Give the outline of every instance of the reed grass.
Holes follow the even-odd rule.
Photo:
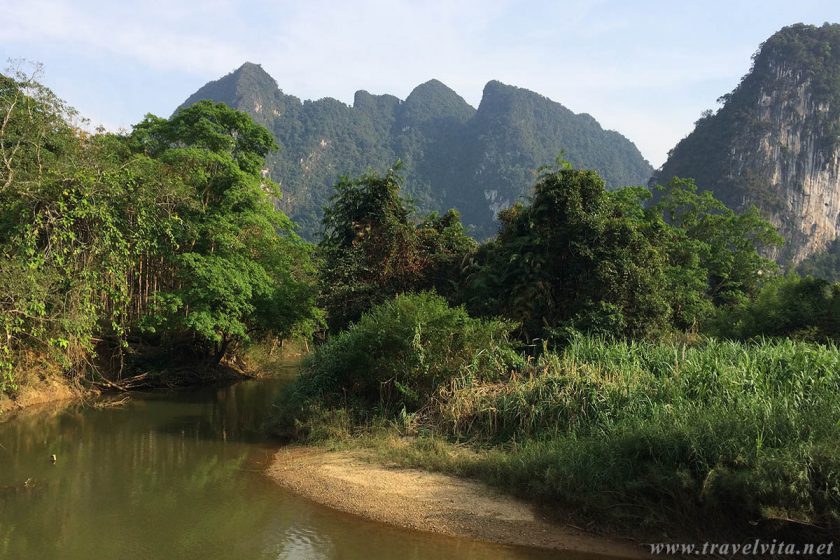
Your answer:
[[[670,342],[614,341],[583,337],[573,338],[565,349],[521,362],[503,377],[498,370],[489,376],[456,370],[414,410],[389,416],[383,408],[361,415],[348,404],[343,414],[325,414],[322,405],[317,416],[308,418],[310,436],[365,438],[361,417],[390,423],[393,432],[411,436],[409,445],[389,446],[380,438],[374,446],[390,449],[388,458],[417,466],[478,477],[518,495],[570,509],[582,516],[630,526],[716,528],[749,534],[780,520],[840,535],[840,349],[833,345],[783,340],[729,341],[699,340],[692,344]],[[317,425],[341,420],[340,430]]]

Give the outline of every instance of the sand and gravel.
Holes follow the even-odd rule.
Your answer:
[[[631,541],[597,535],[547,519],[527,503],[503,494],[481,483],[441,474],[380,464],[370,455],[360,451],[328,451],[313,447],[292,446],[281,449],[275,454],[267,472],[270,477],[291,491],[334,509],[382,522],[413,529],[498,543],[601,555],[619,558],[649,558],[642,546]]]

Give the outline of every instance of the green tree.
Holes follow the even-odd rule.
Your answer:
[[[277,186],[262,177],[263,157],[275,147],[272,138],[245,115],[220,105],[202,103],[167,120],[150,116],[129,135],[89,134],[74,127],[75,113],[31,77],[15,74],[0,77],[0,326],[0,390],[14,389],[20,356],[32,356],[80,376],[91,368],[110,373],[122,372],[126,348],[144,336],[143,342],[197,350],[210,364],[218,362],[237,343],[262,333],[284,336],[296,331],[310,331],[320,319],[314,305],[314,274],[309,247],[296,236],[288,219],[274,208]]]
[[[740,214],[728,208],[708,191],[700,192],[692,179],[673,178],[666,186],[658,186],[659,198],[652,208],[652,219],[663,218],[668,227],[664,245],[669,256],[668,276],[671,293],[675,295],[676,325],[686,328],[708,316],[712,305],[719,306],[733,305],[755,295],[763,284],[776,270],[776,264],[761,255],[763,250],[782,244],[783,240],[774,227],[760,216],[754,207]]]
[[[761,336],[786,337],[817,341],[840,340],[840,283],[832,284],[826,280],[810,277],[801,277],[794,273],[770,279],[754,297],[738,305],[720,309],[711,325],[711,330],[715,335],[730,338],[746,339]]]
[[[642,190],[633,189],[611,194],[605,190],[603,180],[593,171],[576,170],[567,164],[545,170],[538,178],[531,205],[518,204],[500,213],[501,228],[497,239],[486,245],[477,253],[465,292],[471,308],[485,316],[498,313],[521,322],[524,338],[546,337],[566,328],[612,335],[647,336],[664,329],[669,311],[665,296],[664,259],[656,244],[662,229],[643,219]]]
[[[9,379],[17,358],[26,348],[46,362],[57,362],[69,371],[81,371],[91,350],[93,333],[122,331],[125,284],[118,279],[126,274],[128,251],[138,231],[127,226],[126,217],[135,202],[126,197],[133,183],[121,181],[137,170],[133,165],[118,166],[114,143],[88,135],[71,125],[77,114],[34,78],[36,74],[27,75],[19,71],[0,77],[0,186],[0,322],[0,360],[7,362],[1,367]]]
[[[336,184],[336,192],[324,214],[322,239],[319,245],[321,260],[321,296],[331,330],[339,330],[359,319],[364,311],[400,293],[437,289],[443,295],[453,295],[456,291],[458,269],[457,264],[476,244],[465,235],[457,212],[451,211],[443,216],[431,215],[415,224],[413,209],[400,197],[399,163],[383,176],[372,172],[355,179],[343,178]]]
[[[274,207],[274,202],[280,195],[278,187],[261,172],[268,151],[277,147],[268,131],[257,125],[244,113],[204,100],[181,111],[167,121],[150,115],[135,128],[128,141],[133,150],[163,162],[172,180],[181,184],[189,194],[188,202],[180,207],[179,219],[183,222],[176,239],[176,252],[168,257],[168,263],[174,270],[171,286],[157,294],[152,315],[144,322],[147,327],[198,338],[201,353],[212,362],[218,362],[234,344],[246,340],[254,333],[288,335],[300,321],[313,326],[318,319],[314,309],[314,291],[309,288],[313,275],[308,248],[295,233],[289,219]]]
[[[823,250],[811,255],[805,259],[796,267],[796,271],[801,275],[806,276],[812,276],[825,279],[832,282],[840,281],[840,238],[836,238]]]

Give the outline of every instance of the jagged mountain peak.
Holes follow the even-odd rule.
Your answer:
[[[543,95],[528,89],[503,83],[497,80],[491,80],[484,87],[481,103],[478,108],[479,113],[496,112],[503,110],[520,110],[525,107],[533,107],[549,108],[557,115],[562,114],[569,117],[575,114],[560,103],[554,101]]]
[[[431,120],[444,119],[452,119],[463,122],[470,118],[475,113],[475,109],[453,90],[438,80],[432,79],[414,88],[403,103],[401,120],[408,124],[417,124]]]
[[[238,68],[224,76],[206,84],[187,99],[175,112],[196,102],[205,99],[224,103],[231,107],[248,112],[258,123],[270,128],[274,117],[283,112],[288,101],[298,101],[290,96],[285,96],[279,88],[275,79],[271,76],[258,64],[250,62],[245,62]]]
[[[278,88],[278,84],[274,78],[264,70],[260,64],[249,62],[245,62],[237,69],[230,74],[228,76],[240,83],[246,82],[259,84],[264,87],[269,87]]]
[[[420,84],[414,88],[407,98],[406,101],[413,98],[422,97],[438,96],[441,97],[462,99],[456,92],[438,79],[432,79]]]
[[[578,117],[563,106],[533,92],[494,81],[488,83],[478,111],[440,80],[433,79],[415,87],[403,102],[391,95],[375,95],[361,89],[355,93],[352,107],[330,98],[304,102],[279,90],[275,81],[258,64],[246,63],[233,72],[202,87],[185,102],[184,106],[205,98],[222,102],[247,113],[272,131],[281,149],[269,156],[267,165],[273,179],[281,185],[284,195],[280,203],[308,238],[319,230],[323,207],[328,203],[335,180],[342,175],[358,175],[370,169],[383,171],[399,158],[404,164],[406,194],[413,198],[421,211],[459,209],[466,224],[477,238],[487,238],[496,231],[495,213],[529,192],[537,168],[554,161],[562,151],[572,163],[600,171],[611,187],[645,182],[653,171],[632,143],[619,135],[603,131],[591,117]]]

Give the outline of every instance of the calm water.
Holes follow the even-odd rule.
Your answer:
[[[131,396],[130,401],[114,409],[77,405],[26,413],[0,423],[0,559],[114,559],[127,560],[184,559],[339,559],[558,558],[557,554],[487,544],[402,530],[339,513],[294,496],[278,487],[261,473],[277,444],[265,440],[260,427],[283,380],[249,381],[225,388]],[[54,452],[58,457],[55,465],[48,459]]]

